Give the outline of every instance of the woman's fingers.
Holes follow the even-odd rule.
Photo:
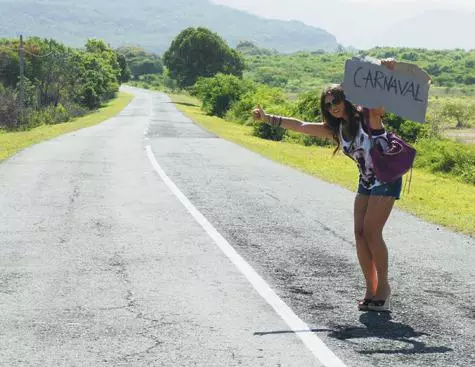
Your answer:
[[[388,59],[383,59],[381,60],[381,64],[391,70],[394,70],[396,62],[394,58],[386,58]]]
[[[371,108],[369,112],[373,115],[376,116],[382,116],[385,112],[385,108],[383,107],[378,107],[376,108]]]

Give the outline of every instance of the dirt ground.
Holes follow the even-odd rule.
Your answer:
[[[444,133],[445,136],[453,138],[458,141],[471,144],[475,144],[475,128],[472,128],[468,129],[454,129],[446,130]]]

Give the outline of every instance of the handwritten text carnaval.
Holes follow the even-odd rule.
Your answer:
[[[367,70],[361,66],[355,70],[353,77],[354,86],[358,88],[364,88],[366,89],[371,88],[376,89],[378,88],[382,91],[392,92],[396,95],[399,95],[405,97],[407,96],[418,102],[424,102],[424,100],[420,99],[420,92],[421,88],[420,84],[409,81],[402,81],[395,76],[389,75],[379,70],[373,71],[371,69]]]

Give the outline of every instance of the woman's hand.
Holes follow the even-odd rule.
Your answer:
[[[255,120],[266,122],[267,118],[267,114],[264,111],[260,105],[259,105],[252,111],[252,115]]]
[[[376,108],[370,108],[369,111],[370,116],[379,117],[381,117],[385,112],[385,108],[383,107],[378,107]]]
[[[382,65],[389,69],[394,71],[395,69],[396,62],[394,58],[386,58],[381,60],[381,65]]]
[[[369,108],[369,124],[372,130],[373,129],[380,129],[384,128],[382,117],[385,112],[385,111],[384,107],[378,107],[376,108]]]

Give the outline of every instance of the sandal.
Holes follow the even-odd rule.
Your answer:
[[[383,312],[390,312],[390,295],[388,295],[388,297],[384,300],[373,300],[368,304],[368,308],[370,311]]]
[[[369,311],[369,305],[373,300],[370,298],[364,298],[363,300],[359,300],[358,303],[358,310],[361,311]]]

